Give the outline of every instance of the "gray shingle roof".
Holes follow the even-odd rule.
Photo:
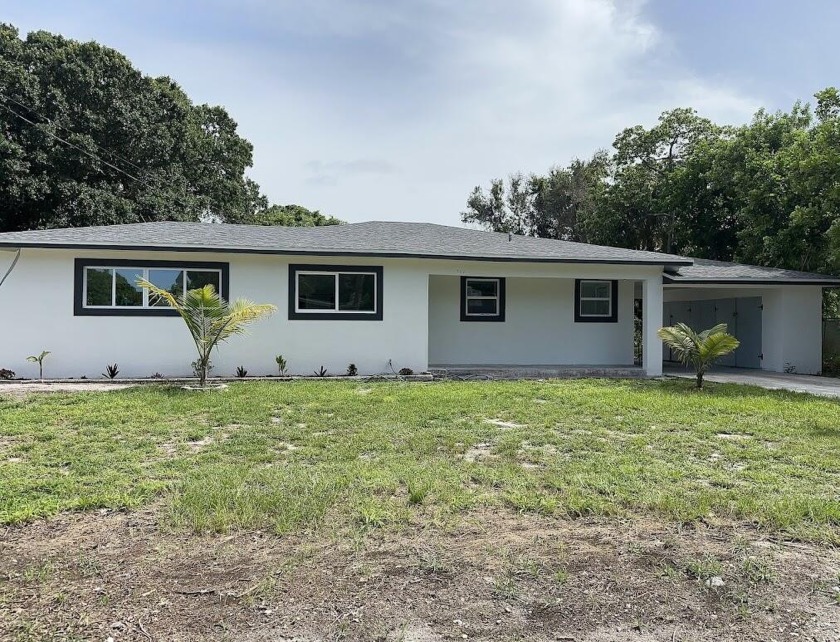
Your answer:
[[[313,228],[176,222],[149,223],[27,231],[0,234],[0,247],[25,247],[103,249],[134,249],[337,256],[415,257],[447,259],[531,262],[560,262],[663,265],[670,269],[664,279],[666,285],[715,283],[840,285],[840,278],[817,274],[684,257],[673,255],[572,242],[513,235],[510,239],[507,234],[425,223],[371,222]]]
[[[561,262],[672,265],[687,265],[691,261],[680,256],[579,243],[514,235],[509,239],[508,234],[422,223],[372,222],[311,228],[175,222],[155,222],[107,226],[26,231],[0,234],[0,247],[94,248],[229,252],[309,255],[415,257],[446,259],[534,262]]]
[[[693,265],[680,267],[676,273],[669,273],[665,275],[664,280],[665,284],[692,284],[715,283],[750,284],[787,284],[840,285],[840,278],[819,274],[789,270],[702,259],[693,259]]]

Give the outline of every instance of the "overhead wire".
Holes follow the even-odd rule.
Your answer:
[[[71,142],[66,140],[55,134],[46,130],[42,130],[45,134],[71,147],[96,160],[134,180],[142,183],[141,179],[127,172],[121,168],[105,160],[93,153]],[[34,126],[40,125],[35,122],[11,109],[8,105],[3,104],[2,107],[15,116]]]
[[[50,131],[42,129],[44,133],[58,141],[98,161],[129,178],[141,184],[150,184],[147,178],[142,179],[130,173],[89,150],[83,148]],[[53,121],[30,106],[4,93],[0,92],[1,97],[36,115],[48,124],[72,134],[78,133]],[[104,153],[142,172],[146,172],[144,168],[112,151],[100,145],[91,139],[90,141],[93,145]],[[36,122],[17,112],[6,104],[0,103],[0,107],[29,124],[36,127],[43,124]],[[174,194],[186,206],[190,196],[185,185],[183,196]],[[147,222],[139,212],[137,215],[143,222]]]
[[[18,106],[38,116],[46,122],[71,134],[78,134],[78,133],[56,122],[52,119],[30,106],[7,94],[0,93],[5,99],[14,103]],[[141,172],[145,171],[144,168],[112,151],[100,145],[91,139],[90,142],[103,152],[114,158],[119,160],[124,163],[133,167]]]
[[[83,148],[50,131],[42,129],[43,133],[68,146],[98,161],[131,179],[139,183],[149,185],[149,179],[141,178],[130,173],[89,150]],[[36,115],[51,125],[72,134],[78,133],[53,121],[36,110],[7,94],[0,93],[0,97],[10,101]],[[143,172],[147,170],[135,163],[98,144],[94,140],[89,140],[93,145],[106,154]],[[44,124],[36,122],[19,113],[6,104],[0,103],[0,107],[29,124],[36,126]],[[142,214],[136,213],[142,222],[147,222]],[[188,195],[185,187],[184,204]]]

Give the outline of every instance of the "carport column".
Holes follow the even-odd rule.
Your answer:
[[[663,288],[661,275],[646,279],[642,282],[643,328],[642,336],[643,344],[643,367],[647,376],[658,376],[662,374],[663,351],[662,343],[656,332],[662,327],[663,311]]]

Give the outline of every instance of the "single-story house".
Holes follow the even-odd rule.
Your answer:
[[[823,288],[840,286],[840,279],[821,275],[695,259],[673,255],[419,223],[373,222],[314,228],[270,227],[204,223],[157,222],[94,227],[0,233],[0,279],[14,259],[18,259],[0,288],[0,366],[29,377],[38,372],[25,358],[49,349],[45,375],[56,377],[98,377],[109,363],[118,363],[122,377],[188,376],[194,356],[187,330],[169,308],[155,306],[135,283],[139,276],[174,292],[211,282],[228,299],[241,297],[278,306],[276,315],[252,325],[248,336],[234,338],[215,355],[213,374],[230,376],[240,364],[252,375],[276,373],[275,355],[283,354],[292,373],[310,374],[321,366],[338,375],[353,362],[364,375],[408,367],[419,373],[430,368],[540,366],[634,367],[634,317],[641,312],[644,374],[659,375],[670,355],[655,335],[659,327],[683,320],[699,330],[724,320],[742,345],[726,362],[734,366],[816,374],[821,368],[821,305]]]

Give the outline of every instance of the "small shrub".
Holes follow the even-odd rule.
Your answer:
[[[46,357],[51,352],[45,350],[40,353],[40,355],[31,355],[27,357],[27,361],[38,363],[39,367],[39,378],[43,380],[43,363]]]
[[[314,371],[315,376],[320,377],[326,377],[328,373],[327,369],[322,365],[319,369]]]
[[[277,365],[279,374],[281,376],[285,376],[287,371],[287,363],[283,355],[278,355],[274,358]]]
[[[14,379],[16,375],[14,371],[4,368],[0,368],[0,379],[7,380]]]
[[[681,363],[693,367],[696,374],[696,386],[698,390],[702,389],[706,371],[720,358],[730,353],[739,347],[740,343],[738,339],[727,332],[727,324],[721,323],[698,333],[686,324],[678,322],[673,326],[660,328],[657,332],[658,337],[668,346]]]
[[[106,365],[105,372],[102,373],[102,376],[106,377],[112,380],[118,376],[119,372],[118,363]]]
[[[256,304],[243,298],[230,302],[221,297],[211,284],[186,291],[177,296],[167,290],[158,287],[141,277],[135,283],[147,291],[152,306],[161,302],[176,311],[186,324],[197,352],[196,369],[200,387],[205,387],[209,372],[208,368],[211,355],[221,344],[233,336],[244,332],[248,324],[270,315],[276,310],[276,306],[269,304]]]
[[[399,369],[399,375],[406,376],[415,374],[414,373],[414,371],[410,368],[406,367]]]
[[[243,378],[247,377],[248,371],[241,365],[236,368],[236,376],[239,378]]]
[[[358,370],[355,364],[354,363],[350,363],[347,368],[347,373],[346,371],[347,376],[355,376],[358,374]]]
[[[159,372],[156,372],[149,377],[152,379],[163,379],[164,377],[164,375]]]

